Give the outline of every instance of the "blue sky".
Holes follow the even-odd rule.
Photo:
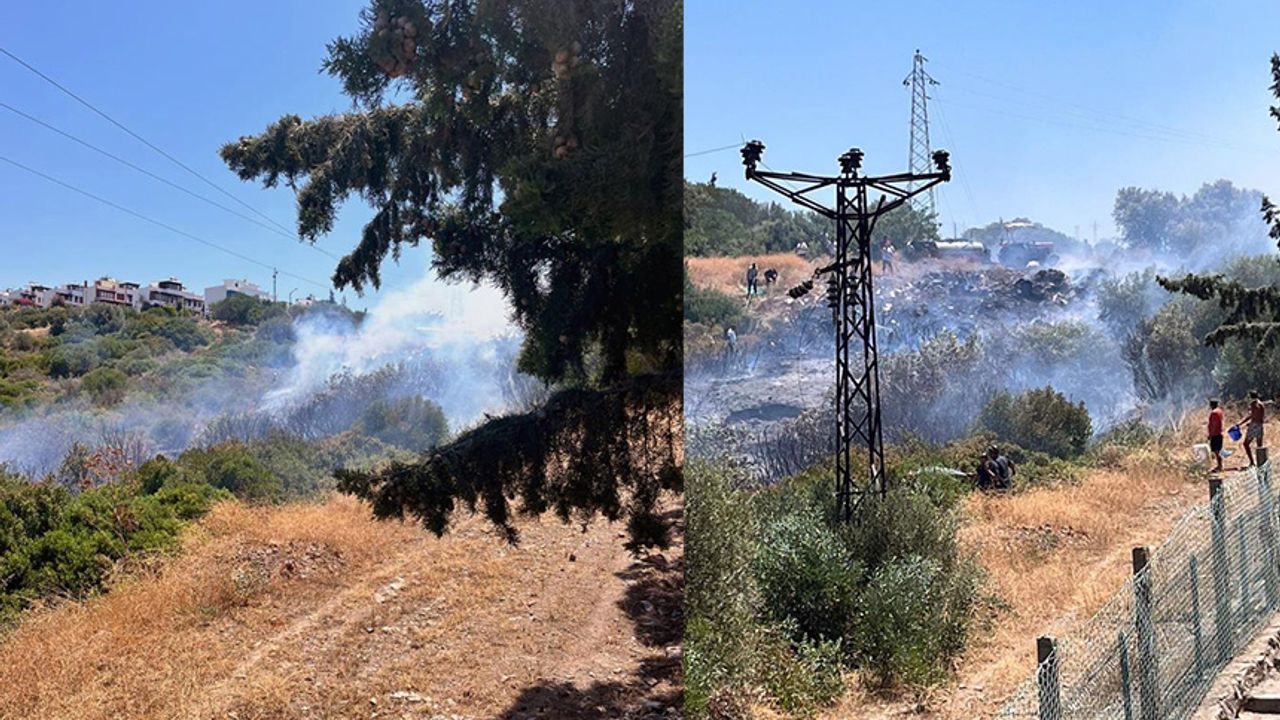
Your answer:
[[[687,0],[685,32],[685,149],[688,154],[757,137],[767,145],[764,160],[773,170],[835,171],[837,155],[855,144],[866,152],[866,170],[877,173],[907,170],[909,93],[902,85],[917,47],[929,58],[928,70],[939,82],[930,105],[932,146],[950,150],[956,179],[940,190],[939,208],[944,231],[1023,215],[1088,240],[1097,221],[1099,238],[1114,234],[1111,210],[1117,188],[1134,185],[1188,193],[1219,177],[1280,196],[1280,134],[1269,114],[1270,54],[1280,50],[1280,4],[1270,0],[1198,1],[955,2],[923,0],[907,3]],[[686,177],[703,182],[716,170],[719,184],[740,189],[759,200],[777,196],[744,181],[736,149],[685,158]]]
[[[353,0],[319,2],[224,0],[214,3],[142,1],[111,3],[78,1],[59,4],[57,11],[36,3],[0,3],[0,44],[286,228],[296,227],[293,193],[285,188],[270,190],[237,179],[216,155],[221,144],[261,130],[285,113],[308,117],[350,109],[336,79],[318,73],[328,40],[354,31],[361,3]],[[146,282],[174,275],[200,289],[229,277],[247,277],[270,289],[270,270],[224,254],[104,206],[0,162],[0,288],[35,280],[58,284],[106,275]],[[165,186],[0,108],[0,154],[183,230],[289,272],[327,284],[335,262],[331,258]],[[0,54],[0,101],[250,216],[255,215],[155,153],[4,56]],[[369,211],[358,200],[349,204],[321,246],[339,256],[354,246]],[[383,273],[387,286],[402,286],[421,277],[428,253],[422,249],[406,252],[397,269],[389,259]],[[278,285],[281,298],[297,287],[296,297],[328,290],[282,275]],[[377,295],[368,292],[363,301],[347,291],[353,307],[370,306]]]

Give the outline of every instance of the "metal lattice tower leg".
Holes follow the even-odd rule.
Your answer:
[[[902,83],[910,87],[911,97],[910,137],[908,171],[914,174],[928,173],[932,167],[930,159],[931,154],[927,108],[928,96],[928,87],[940,84],[927,73],[924,66],[927,59],[917,49],[913,58],[913,70]],[[936,207],[935,191],[931,189],[926,193],[911,199],[912,206],[918,210],[933,214]]]

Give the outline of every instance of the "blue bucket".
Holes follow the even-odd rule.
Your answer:
[[[1232,441],[1238,441],[1241,439],[1242,435],[1241,431],[1238,425],[1232,425],[1228,430],[1228,435]]]

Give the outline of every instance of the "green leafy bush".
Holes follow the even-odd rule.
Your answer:
[[[74,344],[60,345],[53,349],[50,360],[49,373],[51,377],[58,378],[79,377],[86,374],[98,366],[100,360],[98,354],[91,343],[83,342]]]
[[[903,478],[885,498],[864,497],[858,523],[836,522],[830,471],[814,469],[768,489],[742,489],[732,465],[694,461],[688,468],[686,611],[686,707],[692,717],[737,717],[752,701],[762,700],[786,710],[805,712],[835,699],[841,691],[840,672],[857,667],[872,685],[932,683],[945,675],[950,663],[965,647],[983,602],[983,574],[973,559],[958,547],[955,496],[938,502],[924,477]]]
[[[837,536],[817,511],[808,509],[765,522],[754,570],[760,587],[766,612],[777,622],[793,621],[794,640],[827,641],[843,638],[856,608],[857,588],[862,571],[861,564],[855,559],[851,561]]]
[[[123,398],[127,390],[129,381],[128,376],[119,370],[109,367],[99,367],[84,375],[81,381],[81,386],[95,404],[102,405],[113,405],[119,403]]]
[[[357,431],[386,443],[414,451],[424,451],[440,443],[448,435],[448,423],[442,408],[436,403],[420,396],[410,396],[394,401],[377,401],[370,405],[356,425]]]
[[[197,478],[214,487],[224,489],[241,498],[252,501],[273,501],[281,498],[284,490],[282,481],[241,442],[227,442],[208,448],[199,448],[188,450],[179,457],[179,463]]]
[[[184,523],[202,516],[215,501],[228,497],[227,493],[204,484],[183,481],[177,474],[167,475],[154,492],[143,491],[144,486],[155,484],[139,478],[74,494],[52,483],[35,483],[0,470],[0,621],[9,620],[37,598],[52,596],[82,596],[101,589],[116,560],[132,554],[169,550],[175,546]],[[156,470],[168,462],[159,459],[148,462],[146,475],[154,479]]]
[[[992,433],[1002,441],[1006,441],[1059,458],[1078,457],[1085,449],[1092,434],[1092,422],[1083,403],[1073,404],[1062,394],[1047,386],[1041,389],[1034,389],[1015,395],[1002,391],[995,393],[983,408],[976,422],[977,429]]]
[[[686,266],[684,285],[684,317],[686,321],[708,325],[724,327],[740,327],[746,319],[741,302],[720,291],[695,285],[690,281]]]
[[[257,326],[270,319],[287,315],[287,309],[284,303],[276,303],[242,294],[231,294],[225,300],[215,303],[209,307],[209,314],[212,319],[239,325]]]

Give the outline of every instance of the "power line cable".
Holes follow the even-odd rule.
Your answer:
[[[145,145],[199,179],[203,182],[285,232],[290,232],[287,228],[247,203],[227,191],[200,173],[141,136],[89,102],[17,56],[5,48],[0,47],[0,53],[4,54],[36,75]]]
[[[708,149],[686,154],[682,157],[689,158],[714,153],[741,147],[741,144],[735,144],[714,148]]]
[[[1,101],[0,107],[26,119],[132,169],[193,197],[283,237],[297,241],[297,237],[265,223],[169,180],[55,126]],[[313,244],[304,243],[309,247],[335,260],[340,260],[337,256]]]
[[[0,155],[0,160],[13,166],[139,219],[253,264],[275,271],[276,267],[185,231],[121,205],[7,157]],[[280,274],[324,288],[332,287],[331,285],[283,270],[279,270]]]
[[[970,186],[967,180],[967,174],[956,171],[955,175],[959,181],[973,215],[974,228],[982,219],[982,215],[979,211]],[[951,152],[958,153],[957,147],[941,104],[938,104],[936,114]],[[937,102],[937,92],[935,88],[934,98]]]

